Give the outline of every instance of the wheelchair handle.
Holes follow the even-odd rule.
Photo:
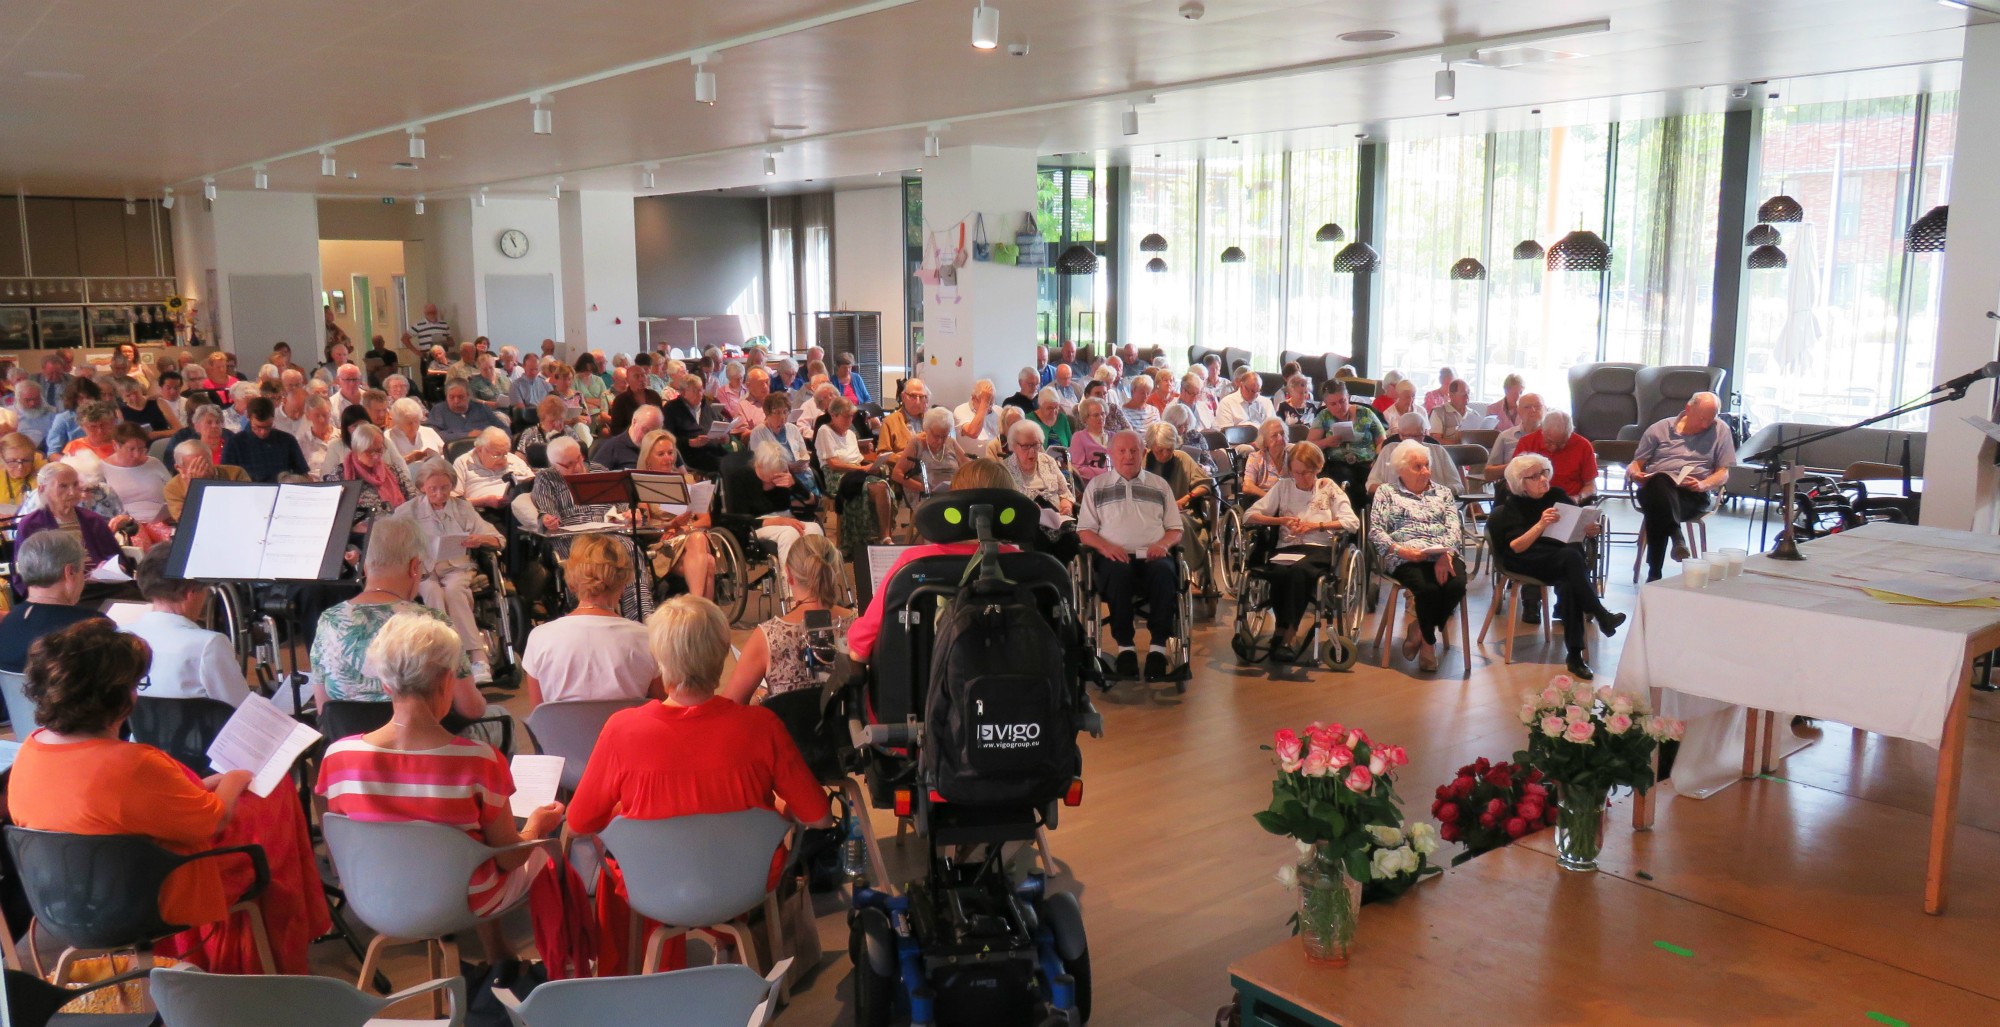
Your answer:
[[[914,747],[921,742],[922,726],[913,722],[900,724],[874,724],[862,728],[862,736],[866,744],[880,746],[900,748]]]

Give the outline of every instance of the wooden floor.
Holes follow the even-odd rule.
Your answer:
[[[1376,739],[1406,745],[1413,759],[1398,781],[1410,818],[1427,818],[1431,792],[1465,761],[1510,755],[1524,739],[1515,715],[1520,693],[1560,670],[1560,643],[1543,649],[1524,632],[1516,657],[1526,662],[1502,667],[1497,645],[1488,645],[1469,681],[1460,679],[1458,650],[1447,651],[1439,674],[1419,674],[1398,659],[1385,671],[1370,645],[1353,673],[1242,671],[1228,648],[1226,602],[1216,623],[1197,631],[1197,673],[1184,698],[1128,684],[1098,701],[1107,723],[1103,740],[1084,739],[1086,797],[1053,835],[1054,853],[1067,870],[1058,884],[1080,894],[1090,939],[1096,992],[1094,1023],[1108,1027],[1205,1027],[1229,996],[1228,964],[1286,937],[1289,898],[1272,877],[1292,843],[1262,832],[1250,817],[1269,800],[1269,754],[1259,750],[1276,728],[1324,720],[1365,727]],[[1856,975],[1875,989],[1854,995],[1855,1023],[1868,1009],[1902,1017],[1894,982],[1918,977],[2000,1000],[1989,954],[2000,920],[2000,796],[1985,787],[2000,769],[2000,696],[1975,699],[1950,914],[1936,919],[1920,912],[1933,750],[1827,725],[1817,743],[1785,762],[1772,780],[1749,781],[1702,802],[1665,795],[1656,831],[1634,837],[1627,817],[1615,817],[1605,858],[1607,872],[1701,903],[1801,950],[1885,970]],[[827,896],[819,908],[827,955],[778,1022],[795,1025],[848,1024],[844,910],[838,897]],[[1494,941],[1524,947],[1521,958],[1487,964],[1490,973],[1534,974],[1536,946],[1625,944],[1629,924],[1569,935],[1534,932]],[[1680,1006],[1647,1010],[1649,1023],[1704,1023],[1705,995],[1691,988],[1675,994]],[[1742,544],[1747,526],[1739,518],[1717,517],[1710,545]],[[1624,567],[1608,598],[1614,609],[1631,609],[1630,549],[1620,548]],[[326,973],[353,975],[352,960],[331,944],[315,951]],[[1592,656],[1602,681],[1611,681],[1619,639]],[[391,968],[400,987],[419,977],[414,959]],[[1636,972],[1665,955],[1642,949],[1629,954]],[[1616,987],[1611,982],[1546,980],[1546,987]],[[1472,612],[1475,631],[1488,597],[1476,592]],[[1717,967],[1717,987],[1730,987],[1729,967]],[[1367,948],[1394,943],[1366,933]],[[1522,844],[1545,849],[1549,839],[1535,836]],[[1469,968],[1439,966],[1440,979]],[[1629,1022],[1611,1013],[1593,1023]]]

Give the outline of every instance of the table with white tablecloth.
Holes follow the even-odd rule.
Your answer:
[[[2000,646],[2000,608],[1893,604],[1864,593],[1861,586],[1899,577],[1974,583],[1983,572],[2000,578],[2000,537],[1879,522],[1805,544],[1803,563],[1752,556],[1739,576],[1691,590],[1677,576],[1643,586],[1616,679],[1620,691],[1651,690],[1657,706],[1700,714],[1727,703],[1751,711],[1787,711],[1939,748],[1925,907],[1930,913],[1942,911],[1974,660]],[[1651,804],[1635,803],[1636,826],[1650,827]],[[1746,754],[1743,773],[1752,773],[1754,761]]]

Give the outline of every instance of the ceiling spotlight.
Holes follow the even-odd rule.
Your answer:
[[[1435,81],[1434,96],[1437,101],[1450,101],[1455,99],[1456,72],[1449,67],[1448,61],[1446,66],[1435,74]]]
[[[545,96],[537,94],[530,99],[533,106],[532,129],[534,134],[548,135],[553,133],[553,111],[546,106],[547,101]]]
[[[320,174],[324,177],[337,177],[337,168],[334,148],[328,147],[320,149]]]
[[[925,135],[923,150],[923,155],[928,158],[935,158],[941,156],[941,142],[937,133],[933,132]]]
[[[774,177],[777,173],[777,156],[783,152],[782,147],[770,147],[765,151],[764,164],[764,175]]]
[[[423,126],[412,126],[405,130],[409,136],[408,147],[408,155],[411,160],[420,160],[426,158],[426,144]]]
[[[648,191],[656,189],[656,171],[658,167],[658,163],[648,163],[642,166],[641,188]]]
[[[267,170],[263,164],[253,165],[253,188],[260,190],[269,190],[269,178]]]
[[[994,49],[999,45],[1000,24],[1000,13],[997,8],[987,5],[983,0],[976,4],[973,14],[972,31],[972,47],[988,51]]]
[[[420,216],[425,214],[425,194],[418,194],[415,198],[415,213]]]
[[[552,185],[551,199],[560,200],[562,192],[562,187],[565,181],[565,177],[561,175],[556,175]]]
[[[488,198],[488,191],[487,187],[480,187],[476,196],[476,202],[477,206],[483,208],[487,206]]]
[[[170,187],[165,187],[162,194],[161,207],[164,209],[171,210],[175,204],[174,190]]]
[[[694,82],[694,97],[696,102],[705,105],[714,105],[717,101],[717,82],[715,73],[706,69],[707,60],[713,59],[711,55],[703,55],[692,63],[695,69]]]
[[[1129,137],[1137,135],[1139,131],[1139,120],[1135,101],[1122,115],[1122,134]]]
[[[205,200],[212,202],[217,198],[218,190],[214,178],[210,177],[203,177],[203,195]]]

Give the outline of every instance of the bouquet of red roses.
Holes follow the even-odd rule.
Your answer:
[[[1494,763],[1483,756],[1471,764],[1460,767],[1454,780],[1437,788],[1431,814],[1440,822],[1439,833],[1443,840],[1463,843],[1466,850],[1451,861],[1454,866],[1555,822],[1556,814],[1554,798],[1541,771],[1517,762]]]

